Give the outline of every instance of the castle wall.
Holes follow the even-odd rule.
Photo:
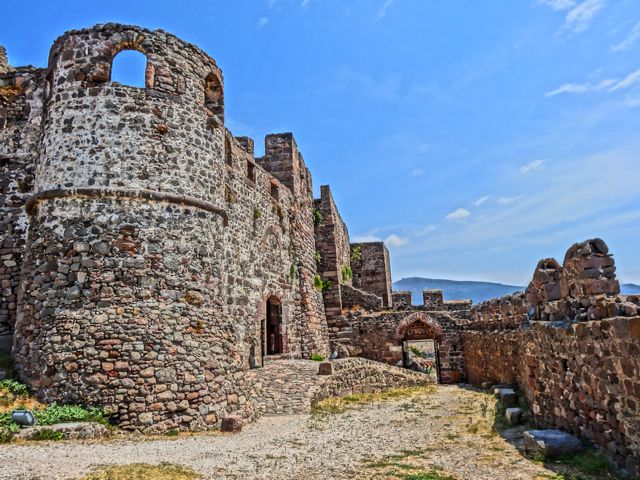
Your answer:
[[[6,55],[3,48],[0,52],[0,173],[2,177],[0,196],[0,350],[7,353],[11,348],[11,340],[17,316],[17,306],[20,295],[20,285],[22,261],[28,222],[24,207],[25,202],[33,188],[33,169],[39,148],[44,74],[42,70],[29,67],[10,68],[6,62]]]
[[[206,428],[217,424],[226,413],[254,416],[253,389],[244,382],[244,371],[262,361],[267,299],[276,299],[282,310],[282,353],[293,358],[328,353],[328,339],[321,294],[312,285],[316,272],[311,179],[291,134],[268,135],[266,156],[256,163],[250,139],[234,139],[224,127],[222,80],[215,62],[198,49],[164,32],[110,24],[64,34],[54,43],[44,81],[41,150],[31,147],[35,168],[34,195],[26,205],[29,227],[21,276],[24,296],[18,303],[14,352],[21,377],[46,401],[73,402],[104,406],[123,427],[147,431]],[[110,82],[111,60],[122,49],[137,49],[147,56],[146,88],[136,88]],[[288,162],[288,175],[281,175]],[[40,120],[29,120],[29,128]]]
[[[603,240],[595,239],[573,245],[568,251],[562,267],[553,258],[540,261],[525,293],[484,302],[473,308],[473,317],[462,334],[468,379],[471,383],[491,382],[519,384],[532,407],[535,422],[542,428],[560,428],[592,441],[632,475],[640,475],[640,422],[640,391],[637,380],[640,370],[640,296],[620,296],[613,260]]]
[[[353,243],[351,248],[360,248],[360,258],[354,258],[351,263],[351,267],[353,272],[353,286],[360,289],[374,294],[382,298],[384,306],[388,307],[392,305],[391,280],[391,275],[389,253],[383,242],[368,242],[364,243]]]

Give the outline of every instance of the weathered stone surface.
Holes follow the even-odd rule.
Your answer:
[[[23,428],[13,436],[16,439],[29,440],[35,437],[40,431],[47,431],[58,432],[62,434],[62,439],[72,440],[81,439],[101,438],[109,436],[110,433],[106,426],[95,422],[67,422],[44,426],[38,426]]]
[[[583,449],[581,441],[575,436],[559,430],[530,430],[523,433],[524,445],[525,451],[534,454],[539,454],[547,458],[554,458],[564,454],[568,454],[575,453]]]
[[[507,408],[505,412],[505,417],[509,425],[514,426],[518,425],[520,422],[522,414],[522,409],[513,407],[514,408]]]
[[[243,425],[243,421],[242,417],[238,416],[227,416],[222,419],[221,426],[221,432],[237,433],[241,431]]]

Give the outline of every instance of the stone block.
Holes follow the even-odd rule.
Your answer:
[[[524,447],[525,451],[531,454],[541,455],[546,458],[554,458],[566,454],[576,453],[583,449],[581,441],[575,436],[559,430],[530,430],[523,433]]]
[[[510,426],[514,426],[518,425],[520,422],[522,414],[522,409],[518,408],[507,408],[505,413],[505,417]]]
[[[517,393],[512,389],[501,389],[499,397],[500,400],[503,405],[509,407],[513,406],[517,404],[518,398]]]
[[[484,390],[490,390],[493,385],[493,383],[491,382],[482,382],[481,384],[481,388]]]
[[[224,432],[234,433],[238,433],[242,430],[243,422],[242,417],[238,416],[228,416],[223,418],[221,424],[221,431]]]
[[[333,373],[333,364],[330,362],[322,362],[319,364],[318,375],[332,375]]]

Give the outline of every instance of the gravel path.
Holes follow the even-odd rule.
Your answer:
[[[79,478],[100,464],[151,463],[169,462],[188,466],[209,479],[336,479],[355,478],[359,479],[388,478],[397,463],[427,469],[434,466],[461,480],[506,478],[511,479],[534,479],[548,471],[522,457],[515,448],[490,431],[493,403],[489,395],[453,386],[438,386],[434,393],[365,405],[340,414],[322,415],[294,415],[262,418],[236,435],[217,434],[150,440],[116,440],[96,443],[56,442],[0,445],[0,479],[60,479]]]

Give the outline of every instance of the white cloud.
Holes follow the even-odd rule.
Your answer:
[[[509,197],[502,197],[497,200],[497,202],[501,205],[509,205],[525,198],[525,195],[517,195],[519,196]]]
[[[377,242],[382,241],[382,239],[370,233],[366,233],[368,234],[358,235],[354,236],[353,241],[353,242],[357,243],[372,242]]]
[[[260,17],[257,23],[258,28],[262,28],[269,24],[269,18],[267,17]]]
[[[609,89],[609,92],[613,92],[619,90],[627,88],[639,82],[640,82],[640,67],[634,71],[630,73],[623,79],[618,82]]]
[[[477,208],[484,204],[485,203],[490,199],[490,196],[484,196],[479,198],[472,203],[473,206]]]
[[[434,225],[429,225],[425,227],[416,232],[417,237],[418,236],[424,236],[434,232],[438,230],[438,229],[439,228]]]
[[[391,234],[385,239],[384,243],[391,247],[399,247],[407,244],[408,240],[395,234]]]
[[[384,0],[384,2],[378,11],[376,15],[376,21],[383,19],[391,5],[394,3],[394,0]]]
[[[571,9],[567,14],[563,25],[561,28],[561,32],[566,31],[573,33],[579,33],[584,31],[589,28],[594,18],[605,5],[605,0],[585,0]]]
[[[567,10],[575,6],[577,1],[573,0],[539,0],[538,3],[549,7],[556,11]]]
[[[409,174],[410,177],[418,177],[422,175],[424,173],[422,169],[413,169]]]
[[[537,170],[543,168],[545,164],[545,160],[538,159],[520,167],[520,172],[524,174],[528,174],[532,171]]]
[[[586,83],[582,84],[570,83],[566,83],[555,89],[545,94],[546,97],[551,97],[557,95],[566,93],[575,94],[579,94],[596,91],[600,91],[605,89],[616,83],[619,80],[613,79],[604,79],[596,83]]]
[[[445,219],[450,220],[459,221],[468,218],[471,214],[469,211],[463,208],[459,208],[456,210],[446,215]]]
[[[617,52],[618,51],[622,51],[627,49],[631,47],[636,41],[640,40],[640,21],[633,26],[631,30],[627,36],[623,41],[618,44],[611,47],[611,51]]]

